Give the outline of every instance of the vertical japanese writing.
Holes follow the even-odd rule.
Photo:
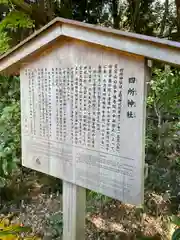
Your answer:
[[[36,135],[36,114],[35,99],[35,71],[32,71],[31,75],[32,81],[32,104],[33,118],[33,135]]]
[[[119,152],[120,148],[120,122],[121,114],[122,98],[122,91],[123,79],[124,69],[122,68],[120,68],[118,72],[118,77],[117,82],[118,80],[118,84],[117,93],[115,89],[114,88],[114,92],[116,92],[117,100],[117,120],[118,118],[117,127],[116,146],[116,151]]]
[[[39,118],[39,134],[42,138],[43,134],[42,136],[43,123],[42,108],[42,93],[41,78],[41,73],[43,76],[43,72],[42,73],[40,68],[39,70],[38,68],[38,73],[37,71],[38,77],[38,84],[37,82],[38,86],[38,102]],[[43,68],[42,70],[43,71]]]
[[[42,93],[41,91],[42,95],[42,99],[41,97],[42,101],[42,137],[45,137],[45,105],[46,107],[45,100],[45,84],[44,82],[45,74],[47,71],[46,67],[44,70],[44,74],[42,75],[40,75],[41,80],[40,78],[41,83],[42,91],[41,89]]]
[[[62,88],[63,104],[63,141],[66,141],[67,125],[67,86],[66,88],[67,84],[67,69],[63,69],[63,75]]]
[[[113,108],[109,108],[111,109],[111,114],[109,118],[108,117],[109,122],[112,117],[111,130],[111,149],[114,151],[116,147],[116,136],[117,132],[116,134],[117,129],[116,128],[117,122],[116,118],[117,120],[117,115],[116,111],[117,109],[116,94],[114,94],[114,90],[118,89],[117,88],[117,73],[118,67],[116,63],[111,71],[110,75],[112,79],[112,84],[111,97],[112,101],[111,106]]]
[[[30,131],[32,135],[33,133],[33,108],[32,104],[33,106],[32,97],[32,83],[31,72],[29,69],[28,73],[29,85],[29,109],[30,123]]]
[[[85,65],[68,68],[54,68],[50,69],[44,68],[40,68],[35,71],[33,70],[27,70],[26,72],[29,82],[29,102],[30,128],[31,134],[35,135],[39,134],[40,137],[51,138],[52,136],[52,129],[57,141],[70,143],[91,148],[99,148],[103,151],[112,152],[119,152],[120,148],[120,127],[122,100],[122,89],[124,69],[119,68],[118,64],[109,65],[98,65],[97,68]],[[128,117],[131,118],[135,116],[130,112],[131,108],[135,112],[135,104],[136,86],[135,88],[136,78],[129,78],[128,101],[127,99],[128,111]],[[38,111],[34,108],[35,100],[34,95],[37,91],[37,106]],[[55,121],[55,127],[52,126],[53,118]],[[35,117],[39,117],[39,121],[35,121]],[[55,104],[53,107],[53,99],[55,99]],[[37,90],[35,88],[35,84],[37,84]],[[37,126],[39,131],[36,131]],[[38,126],[34,124],[39,123]]]
[[[92,70],[91,66],[89,66],[88,71],[88,80],[87,89],[88,93],[87,106],[87,132],[88,130],[87,135],[87,146],[90,147],[91,147],[91,116],[92,118],[91,112],[92,96]]]
[[[75,72],[75,87],[74,91],[75,97],[75,113],[74,111],[75,117],[75,122],[74,126],[75,124],[74,130],[75,128],[75,144],[78,144],[78,98],[79,94],[78,89],[78,68],[76,65]]]
[[[48,128],[48,137],[51,137],[52,135],[52,84],[53,74],[53,70],[51,73],[49,70],[48,75],[48,84],[47,99],[48,104],[47,106],[48,110],[47,112],[48,118],[47,117],[48,122],[47,120]]]
[[[112,129],[111,114],[113,102],[112,95],[113,87],[112,66],[110,65],[111,66],[107,66],[107,75],[106,86],[104,83],[104,91],[106,87],[106,91],[104,92],[103,93],[103,100],[105,101],[107,98],[106,105],[104,110],[105,118],[106,116],[106,121],[104,126],[105,126],[105,146],[104,146],[107,152],[111,147],[112,150],[113,146],[112,141],[113,136],[111,134]]]
[[[48,79],[49,81],[48,76],[48,72],[46,68],[45,71],[45,76],[44,81],[45,85],[44,96],[45,101],[44,102],[44,111],[45,127],[45,137],[48,137],[48,133],[49,131],[48,126],[49,128],[48,123],[48,116],[49,118],[48,113],[48,106],[47,108],[48,104]]]
[[[97,111],[96,110],[97,118],[97,127],[96,125],[98,133],[99,134],[101,127],[100,129],[101,123],[100,125],[101,115],[101,107],[100,109],[101,105],[101,82],[102,72],[102,68],[100,64],[98,67],[98,72],[97,87]]]
[[[102,70],[103,71],[102,73],[102,77],[101,94],[101,112],[102,110],[101,119],[101,133],[100,131],[101,137],[101,149],[105,150],[105,140],[106,124],[106,109],[107,105],[105,104],[107,104],[106,100],[107,94],[107,83],[108,79],[107,79],[108,77],[107,76],[108,72],[107,65],[105,65]]]
[[[92,145],[90,146],[94,147],[95,145],[96,128],[96,120],[97,122],[96,117],[96,93],[97,95],[96,88],[96,83],[97,75],[97,71],[95,68],[93,71],[92,87],[92,104],[91,102],[92,106],[91,105],[92,109],[92,118],[91,122],[92,120],[91,125],[92,123],[91,128],[91,135],[92,143],[91,141]]]
[[[59,94],[58,84],[59,82],[59,72],[57,67],[55,70],[55,88],[56,102],[55,102],[57,106],[60,106],[59,99],[60,101]],[[60,118],[59,109],[60,108],[56,107],[56,139],[59,140],[60,138]]]
[[[86,85],[88,80],[87,67],[88,66],[84,66],[84,70],[82,74],[82,87],[81,89],[82,93],[81,91],[82,97],[82,104],[81,108],[82,114],[82,144],[85,145],[86,143],[86,131],[87,127],[86,118],[87,114],[86,110],[87,111],[86,107],[87,101],[87,94],[83,94],[87,91]]]
[[[70,73],[70,77],[71,81],[70,79],[71,85],[71,89],[70,87],[71,93],[71,140],[73,144],[74,142],[74,137],[75,137],[73,129],[74,129],[74,120],[75,116],[74,114],[75,104],[74,97],[75,99],[74,92],[74,70],[71,66]]]
[[[136,117],[136,103],[135,98],[137,94],[136,84],[137,80],[135,77],[129,77],[128,82],[128,91],[127,95],[128,93],[127,104],[128,109],[127,112],[127,118],[132,119]]]
[[[83,76],[83,70],[84,70],[83,66],[80,66],[79,73],[79,81],[78,85],[79,97],[79,119],[78,117],[79,125],[79,131],[78,140],[79,144],[82,144],[82,136],[81,138],[82,134],[82,107],[83,109],[82,102],[82,98],[83,98],[82,94],[82,90]]]
[[[59,117],[60,133],[60,141],[63,141],[63,89],[62,87],[63,83],[62,85],[63,75],[61,67],[60,69],[59,67],[58,72],[59,70],[58,83],[57,87],[58,91],[59,105],[57,106],[59,109]]]

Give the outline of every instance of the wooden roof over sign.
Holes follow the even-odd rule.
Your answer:
[[[73,38],[84,41],[115,49],[137,55],[143,56],[149,59],[157,60],[176,65],[180,65],[180,43],[176,42],[138,34],[112,29],[75,21],[61,18],[56,18],[45,26],[36,32],[6,53],[0,57],[0,73],[6,73],[10,74],[15,71],[19,71],[20,66],[23,61],[29,56],[62,36]]]

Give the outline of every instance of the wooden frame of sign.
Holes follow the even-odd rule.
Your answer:
[[[144,170],[146,83],[149,78],[147,71],[146,58],[154,59],[180,65],[180,44],[155,38],[108,29],[68,20],[58,18],[5,54],[0,59],[0,72],[7,75],[20,72],[21,86],[21,118],[22,150],[22,164],[27,167],[54,176],[63,180],[63,217],[64,223],[63,236],[64,240],[83,240],[85,235],[85,212],[86,188],[125,202],[138,205],[143,203],[144,187]]]

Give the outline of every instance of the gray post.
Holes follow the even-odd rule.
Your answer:
[[[63,240],[84,240],[85,238],[85,222],[86,202],[86,189],[65,181],[63,181]]]

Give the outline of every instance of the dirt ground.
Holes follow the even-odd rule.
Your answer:
[[[139,237],[146,236],[156,239],[168,240],[173,228],[169,223],[167,218],[168,210],[168,202],[164,201],[162,197],[153,193],[146,193],[146,203],[144,208],[139,208],[116,201],[102,196],[100,197],[95,195],[92,197],[87,196],[86,232],[86,240],[115,240],[117,239],[128,240],[143,239]],[[29,225],[33,228],[33,233],[42,236],[43,240],[61,239],[62,227],[62,196],[59,191],[53,190],[53,192],[49,191],[49,185],[54,186],[52,181],[45,178],[41,179],[42,175],[38,176],[36,174],[25,180],[26,189],[29,192],[19,198],[18,204],[13,202],[9,204],[1,206],[1,212],[17,212],[18,217],[17,220],[25,225]],[[58,216],[59,220],[51,220],[53,216]],[[19,186],[17,191],[22,190],[22,186]],[[19,184],[22,185],[24,181],[20,181]],[[57,234],[57,229],[58,227],[59,234]],[[45,179],[46,179],[47,183],[44,183]]]

